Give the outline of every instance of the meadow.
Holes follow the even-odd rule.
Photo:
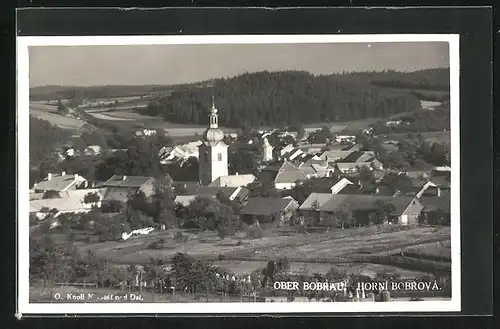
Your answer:
[[[392,255],[400,255],[402,250],[407,251],[412,247],[428,246],[432,244],[437,248],[449,248],[446,243],[450,238],[450,228],[418,227],[385,232],[381,227],[338,229],[324,232],[305,234],[286,229],[266,230],[264,237],[257,239],[249,239],[243,231],[221,241],[215,232],[181,230],[186,238],[186,242],[176,242],[172,231],[157,231],[145,236],[132,237],[128,240],[90,243],[77,242],[77,247],[83,252],[94,250],[98,257],[102,257],[115,264],[142,264],[153,258],[169,259],[177,253],[186,253],[195,257],[218,263],[229,270],[239,272],[261,268],[267,261],[287,257],[292,261],[294,271],[300,271],[305,268],[310,272],[327,272],[332,266],[351,271],[361,270],[367,275],[372,275],[381,270],[396,271],[404,276],[411,276],[417,273],[425,272],[414,268],[410,270],[370,261],[371,257],[381,258]],[[161,238],[166,242],[162,249],[150,249],[149,245]],[[441,259],[446,262],[450,259]]]

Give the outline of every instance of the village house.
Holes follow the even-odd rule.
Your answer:
[[[431,221],[437,221],[449,224],[451,220],[451,203],[450,194],[446,194],[440,197],[423,197],[419,199],[423,206],[422,215],[426,222],[436,224]],[[433,217],[440,216],[440,218],[431,218]]]
[[[101,147],[98,145],[89,145],[84,151],[84,155],[89,156],[96,156],[101,154]]]
[[[44,219],[50,212],[54,217],[58,217],[60,214],[67,213],[83,213],[91,211],[93,207],[101,208],[101,202],[106,192],[106,189],[81,189],[79,190],[68,190],[60,192],[58,197],[47,199],[30,200],[30,214],[35,214],[38,219]],[[84,203],[85,196],[93,193],[97,194],[99,198],[99,201],[90,203]]]
[[[198,197],[206,197],[215,199],[219,194],[223,197],[231,201],[238,200],[243,202],[246,201],[250,192],[247,188],[241,186],[235,187],[228,187],[206,186],[193,187],[195,186],[187,188],[176,196],[174,202],[180,204],[184,206],[189,206],[189,204]]]
[[[77,174],[68,174],[64,171],[60,174],[48,173],[47,177],[43,180],[35,184],[32,189],[34,193],[43,193],[49,191],[53,191],[60,192],[69,190],[73,190],[79,188],[85,188],[88,183],[87,179]]]
[[[147,137],[151,136],[156,135],[156,130],[152,129],[142,129],[135,132],[135,135],[139,137]]]
[[[259,197],[255,198],[250,198],[240,212],[240,217],[243,223],[251,225],[257,221],[261,227],[278,227],[287,225],[295,212],[299,208],[299,204],[292,198]]]
[[[201,141],[195,141],[197,142],[192,142],[181,145],[177,145],[173,147],[167,146],[163,147],[159,150],[158,154],[160,158],[160,163],[165,164],[171,163],[177,161],[184,161],[192,157],[199,158],[199,146],[201,145]]]
[[[361,194],[368,195],[389,196],[393,196],[391,197],[397,196],[397,193],[393,193],[390,188],[384,186],[380,186],[376,184],[363,184],[359,182],[357,184],[353,184],[347,185],[335,194]]]
[[[373,220],[374,216],[376,216],[378,204],[388,204],[392,205],[393,209],[388,215],[387,221],[391,223],[395,223],[403,225],[416,224],[423,207],[417,198],[413,197],[396,197],[386,196],[356,195],[316,193],[312,193],[304,202],[298,210],[303,214],[310,225],[331,225],[334,221],[337,212],[343,212],[354,218],[359,225],[369,225]]]
[[[307,176],[297,167],[289,162],[285,160],[283,161],[278,161],[262,169],[260,173],[260,180],[270,182],[274,182],[276,189],[281,190],[292,189],[298,182],[308,180]]]
[[[142,191],[148,199],[150,197],[155,193],[154,186],[156,180],[152,177],[138,176],[114,175],[109,179],[101,184],[102,188],[106,188],[106,193],[104,197],[104,201],[116,200],[117,201],[126,202],[134,195]]]
[[[255,182],[257,179],[254,175],[250,174],[234,174],[236,175],[221,176],[207,186],[218,187],[245,187],[249,184]]]
[[[331,161],[333,162],[337,161],[342,160],[351,154],[354,151],[334,150],[328,150],[319,154],[318,156],[322,159],[329,162]]]

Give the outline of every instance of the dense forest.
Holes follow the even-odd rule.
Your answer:
[[[338,75],[348,80],[365,81],[377,86],[385,87],[424,90],[443,91],[448,92],[450,87],[450,73],[449,68],[437,68],[433,69],[428,69],[411,72],[400,72],[393,70],[383,71],[355,72]]]
[[[70,138],[71,134],[67,131],[51,124],[47,121],[34,117],[30,115],[29,128],[30,129],[29,138],[30,166],[37,165],[44,161],[45,161],[52,157],[54,151]]]
[[[336,75],[324,76],[315,76],[309,73],[300,71],[272,72],[263,71],[255,73],[246,73],[232,78],[216,80],[212,87],[190,87],[179,89],[157,101],[151,102],[145,112],[150,115],[162,114],[167,122],[208,124],[208,109],[211,104],[212,94],[216,99],[216,105],[220,110],[220,124],[230,127],[261,126],[352,120],[370,117],[383,117],[403,112],[409,112],[420,109],[419,99],[407,91],[386,90],[363,82],[351,82]]]

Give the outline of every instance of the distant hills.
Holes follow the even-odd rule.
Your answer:
[[[216,96],[216,104],[220,111],[220,123],[225,126],[232,127],[277,125],[284,124],[289,125],[309,123],[363,119],[369,117],[384,117],[404,112],[410,112],[420,109],[420,100],[435,100],[440,101],[449,98],[449,68],[421,70],[409,73],[393,71],[354,72],[329,75],[315,75],[302,71],[270,72],[266,71],[242,74],[235,77],[171,86],[154,85],[132,86],[106,86],[84,87],[47,86],[31,88],[30,100],[38,100],[78,98],[105,98],[154,95],[149,104],[141,113],[154,116],[162,115],[166,121],[178,123],[203,124],[208,123],[208,108],[211,104],[211,97]]]
[[[275,125],[294,125],[308,123],[330,122],[354,120],[372,117],[384,117],[405,112],[410,112],[420,109],[420,98],[447,98],[447,86],[445,77],[450,75],[446,68],[408,73],[394,72],[396,71],[352,73],[316,76],[306,72],[299,71],[246,73],[232,78],[217,79],[212,87],[189,86],[179,89],[164,97],[151,103],[143,112],[150,115],[163,115],[167,122],[207,124],[208,120],[208,108],[211,104],[212,94],[216,97],[216,104],[220,111],[220,121],[222,125],[230,127],[251,127]],[[435,94],[424,95],[430,91]]]

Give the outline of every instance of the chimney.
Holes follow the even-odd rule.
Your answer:
[[[64,171],[62,171],[61,176],[65,176],[66,174],[66,172]]]
[[[50,173],[48,173],[47,180],[50,181],[52,177],[52,174]]]
[[[125,175],[123,175],[123,180],[124,182],[127,178],[127,176]]]

